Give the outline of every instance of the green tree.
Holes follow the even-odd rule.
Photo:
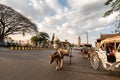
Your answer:
[[[31,37],[31,41],[36,47],[37,45],[37,43],[39,40],[38,36],[35,36]]]
[[[58,39],[56,39],[55,42],[57,45],[60,45],[61,41]]]
[[[107,11],[104,15],[104,17],[108,16],[109,15],[115,11],[119,11],[120,9],[120,0],[107,0],[105,3],[106,6],[109,6],[110,4],[111,8],[111,9]]]
[[[38,35],[39,39],[39,42],[44,44],[47,43],[48,39],[49,41],[49,37],[48,33],[44,32],[40,32]]]
[[[104,13],[104,17],[108,16],[114,12],[117,11],[119,11],[119,13],[117,17],[116,16],[117,21],[116,19],[117,23],[115,27],[117,28],[113,31],[111,32],[114,33],[120,33],[120,0],[107,0],[105,3],[106,6],[109,6],[110,4],[111,8],[111,9],[105,12],[107,13]]]
[[[59,38],[57,38],[54,40],[56,45],[57,45],[57,49],[59,47],[61,47],[61,42]]]
[[[0,43],[1,43],[5,42],[3,41],[5,37],[6,37],[11,34],[21,34],[25,35],[25,31],[27,33],[30,33],[37,32],[37,28],[35,24],[31,22],[31,21],[21,14],[9,7],[4,5],[0,4]]]

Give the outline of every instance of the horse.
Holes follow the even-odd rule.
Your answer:
[[[54,60],[56,63],[56,71],[61,69],[63,65],[63,59],[64,55],[61,54],[60,56],[58,52],[54,52],[56,53],[50,54],[49,59],[49,64],[52,64]]]
[[[86,54],[87,55],[87,59],[90,60],[90,56],[92,52],[93,54],[94,50],[91,48],[87,48],[86,50],[82,49],[82,57],[85,58],[84,55]]]
[[[69,50],[67,49],[57,48],[59,49],[55,50],[57,51],[52,54],[50,54],[49,59],[49,64],[52,64],[55,60],[56,64],[56,71],[60,70],[63,66],[63,60],[64,56],[69,55]]]

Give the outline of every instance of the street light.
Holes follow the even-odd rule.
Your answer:
[[[88,32],[83,31],[85,32],[83,33],[86,33],[87,37],[86,35],[87,39],[87,45],[88,43]]]

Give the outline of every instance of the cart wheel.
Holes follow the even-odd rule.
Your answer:
[[[100,58],[99,57],[97,53],[93,53],[90,57],[90,62],[92,67],[96,70],[98,70],[100,68],[101,64]]]

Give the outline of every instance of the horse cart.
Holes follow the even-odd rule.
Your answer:
[[[114,71],[120,71],[120,34],[119,36],[115,36],[113,37],[107,38],[101,41],[99,44],[98,50],[94,51],[90,56],[90,62],[92,67],[96,70],[98,70],[102,65],[104,69]]]
[[[91,44],[83,44],[85,45],[81,45],[83,46],[81,50],[82,56],[84,58],[87,58],[89,61],[90,57],[90,53],[94,52],[93,51],[93,48]],[[86,56],[87,56],[88,57],[86,57]]]
[[[63,66],[63,62],[64,56],[69,56],[70,58],[70,65],[71,63],[72,51],[68,43],[66,44],[69,46],[66,46],[65,42],[63,47],[63,43],[60,47],[59,46],[53,54],[50,54],[49,59],[49,63],[52,64],[55,60],[56,64],[56,70],[60,70]]]
[[[63,55],[69,57],[70,64],[71,64],[71,60],[73,56],[72,55],[72,48],[70,47],[70,43],[68,42],[60,42],[62,43],[58,46],[60,46],[57,50],[58,54],[59,53],[65,54]]]

